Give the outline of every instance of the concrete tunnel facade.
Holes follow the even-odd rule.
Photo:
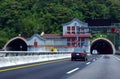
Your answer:
[[[99,38],[95,39],[91,44],[90,51],[91,55],[93,50],[97,50],[98,52],[98,54],[114,54],[115,52],[115,48],[112,42],[109,40],[105,38]]]
[[[3,48],[4,50],[9,51],[27,51],[27,43],[26,39],[25,39],[22,37],[16,37],[14,38],[13,38],[7,42]]]

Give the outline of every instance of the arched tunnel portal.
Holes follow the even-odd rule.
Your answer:
[[[27,51],[27,43],[25,39],[21,37],[16,37],[14,38],[7,42],[7,43],[4,47],[3,49],[7,51]]]
[[[98,38],[96,39],[92,42],[90,50],[91,53],[91,55],[93,50],[97,50],[98,54],[114,54],[115,52],[115,48],[111,41],[107,40],[109,39],[103,38]]]

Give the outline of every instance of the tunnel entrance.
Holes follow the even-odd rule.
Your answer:
[[[25,40],[26,39],[24,39],[21,37],[16,37],[18,38],[14,38],[9,41],[8,42],[4,47],[4,50],[9,51],[27,51],[27,44]]]
[[[112,42],[107,39],[103,38],[99,38],[95,40],[92,42],[92,44],[90,49],[91,55],[93,50],[97,50],[98,54],[111,54],[115,53],[115,49],[112,43]]]

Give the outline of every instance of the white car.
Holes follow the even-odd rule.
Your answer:
[[[97,50],[93,50],[92,53],[93,54],[98,54]]]

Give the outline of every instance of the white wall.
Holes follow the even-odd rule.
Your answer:
[[[45,45],[45,41],[36,37],[33,37],[33,38],[27,41],[27,45],[34,45],[35,39],[37,43],[38,41],[38,45]]]
[[[33,35],[27,42],[28,47],[28,51],[45,51],[45,46],[44,48],[45,44],[45,40],[43,40],[40,36],[38,37],[37,35]],[[34,47],[34,42],[37,42],[38,43],[38,47]],[[31,47],[30,48],[30,46],[31,46]]]
[[[67,43],[66,39],[62,38],[58,38],[54,39],[56,38],[50,38],[52,39],[47,39],[45,42],[46,45],[50,45],[54,46],[59,45],[67,45]]]

